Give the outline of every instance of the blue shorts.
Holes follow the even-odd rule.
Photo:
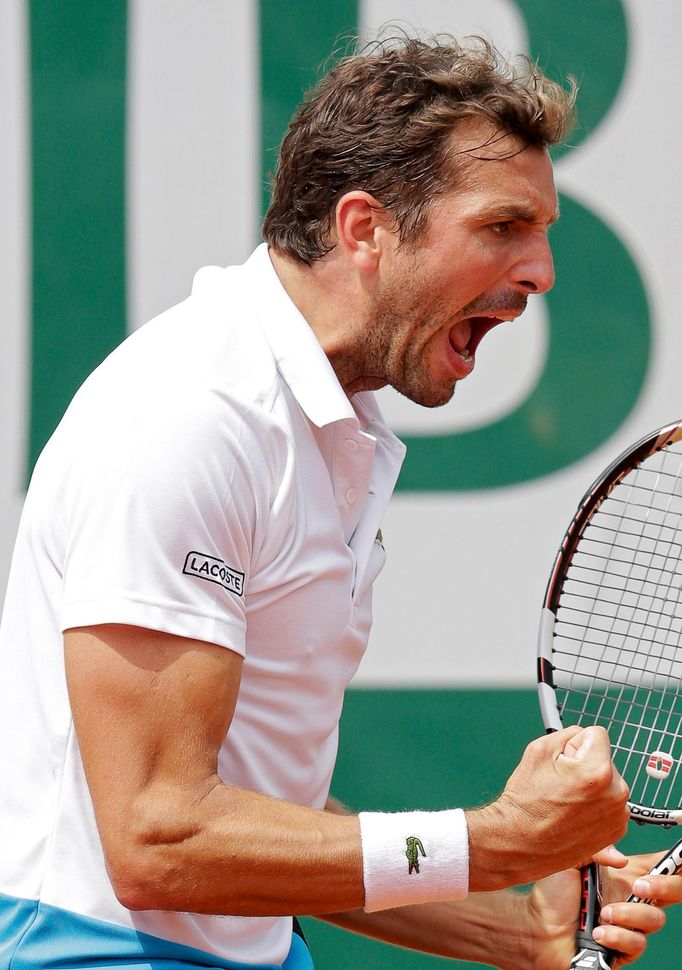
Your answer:
[[[296,921],[290,952],[282,965],[245,964],[222,959],[206,952],[174,943],[124,927],[80,915],[36,901],[20,899],[0,894],[0,970],[314,970],[311,955]]]

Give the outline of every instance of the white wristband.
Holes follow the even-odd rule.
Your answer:
[[[460,809],[435,812],[420,811],[397,813],[360,813],[365,895],[365,912],[371,912],[408,904],[460,899],[467,896],[469,875],[468,831],[464,812]]]

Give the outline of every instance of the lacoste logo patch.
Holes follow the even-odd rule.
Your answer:
[[[234,569],[221,560],[211,556],[194,551],[187,554],[182,573],[219,584],[229,591],[242,597],[245,576],[243,572]]]
[[[423,857],[427,857],[422,843],[419,837],[411,836],[406,839],[406,854],[408,861],[408,876],[415,871],[418,875],[420,871],[419,862],[419,852]]]

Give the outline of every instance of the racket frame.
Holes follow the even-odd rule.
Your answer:
[[[641,439],[615,459],[595,480],[583,497],[565,534],[555,559],[545,594],[538,638],[537,667],[538,695],[543,723],[548,734],[564,728],[556,695],[553,662],[553,641],[558,609],[568,569],[577,546],[594,513],[619,482],[649,456],[676,441],[682,440],[682,422],[677,421],[659,429]],[[614,954],[597,944],[592,938],[592,931],[598,921],[601,903],[598,865],[593,862],[581,870],[581,911],[576,943],[577,951],[571,964],[572,968],[594,968],[598,970],[608,970]],[[632,819],[639,824],[652,824],[666,828],[682,824],[682,809],[658,809],[628,801],[627,807]],[[682,839],[659,860],[650,873],[675,873],[682,863]],[[628,901],[651,903],[631,894]]]
[[[641,439],[612,462],[602,474],[598,476],[583,497],[561,543],[552,568],[545,595],[538,638],[537,671],[538,695],[542,718],[547,733],[563,729],[553,674],[553,641],[557,612],[567,572],[577,546],[594,513],[618,483],[645,459],[673,442],[682,440],[682,421],[677,421],[659,429]],[[665,828],[682,824],[682,809],[665,808],[656,809],[628,801],[628,809],[633,820],[640,824],[654,824]]]

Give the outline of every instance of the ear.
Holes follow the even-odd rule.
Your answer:
[[[366,273],[374,272],[378,265],[382,252],[396,234],[393,219],[372,195],[364,191],[354,190],[343,195],[337,203],[335,215],[337,243],[354,263],[359,272]]]

